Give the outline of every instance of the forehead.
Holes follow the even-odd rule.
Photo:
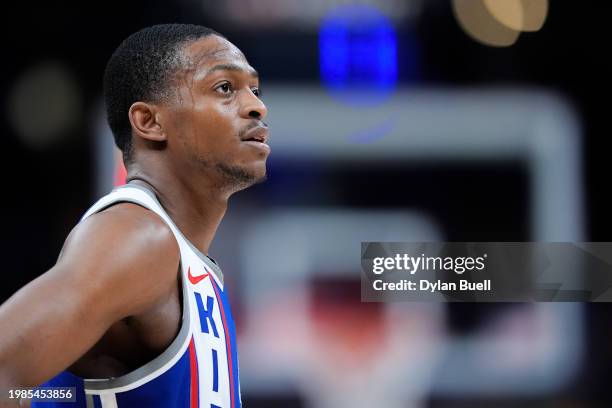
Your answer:
[[[197,78],[206,74],[210,68],[220,64],[229,64],[237,66],[247,71],[253,71],[253,69],[249,64],[244,55],[236,46],[224,38],[215,35],[211,35],[206,37],[192,42],[186,45],[183,50],[183,54],[187,61],[188,66]]]

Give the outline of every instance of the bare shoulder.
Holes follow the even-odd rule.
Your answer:
[[[141,315],[168,300],[177,291],[177,276],[180,255],[177,242],[168,226],[152,211],[130,204],[118,204],[79,223],[70,234],[55,266],[22,288],[0,307],[0,374],[0,386],[13,385],[37,385],[47,380],[75,362],[96,344],[112,325],[126,317]]]
[[[170,252],[175,252],[178,256],[178,245],[170,228],[156,213],[136,204],[128,203],[119,203],[101,212],[94,214],[76,226],[70,234],[60,255],[60,260],[67,247],[77,245],[106,244],[110,246],[114,244],[124,244],[124,249],[112,247],[119,252],[114,255],[125,254],[130,250],[137,249],[142,246],[148,247],[152,250],[160,250],[166,255]],[[94,234],[96,238],[93,243],[81,238],[90,238]]]
[[[151,306],[157,298],[162,297],[175,288],[180,255],[178,244],[169,226],[155,213],[138,205],[129,203],[120,203],[91,216],[77,225],[70,234],[65,243],[57,263],[59,273],[64,270],[74,274],[84,274],[99,288],[104,288],[99,292],[117,297],[129,299],[130,310],[125,310],[123,314],[127,315],[137,313]]]

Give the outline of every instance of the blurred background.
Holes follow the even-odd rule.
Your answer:
[[[122,180],[112,139],[105,121],[101,91],[103,69],[114,48],[130,33],[154,23],[181,22],[212,26],[241,48],[259,73],[272,133],[268,181],[235,196],[210,252],[224,270],[238,328],[243,403],[249,407],[601,407],[610,406],[609,373],[612,366],[612,335],[609,304],[554,303],[548,304],[360,303],[360,241],[610,241],[612,224],[608,158],[609,40],[607,10],[600,4],[538,0],[174,0],[135,0],[128,2],[81,3],[61,6],[47,2],[11,2],[3,6],[2,127],[7,143],[1,165],[6,195],[2,202],[2,300],[53,265],[65,238],[87,207]]]

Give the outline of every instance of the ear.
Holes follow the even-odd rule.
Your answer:
[[[139,136],[147,140],[159,142],[166,141],[166,136],[164,131],[158,120],[157,109],[155,105],[150,104],[143,102],[135,102],[130,108],[128,113],[130,122],[135,133]]]

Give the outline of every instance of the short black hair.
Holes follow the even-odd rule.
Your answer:
[[[103,82],[107,119],[113,134],[117,146],[123,153],[124,162],[128,163],[131,159],[132,141],[131,142],[132,130],[128,115],[130,106],[136,101],[153,102],[160,102],[166,94],[172,77],[181,67],[183,61],[180,54],[183,47],[187,43],[211,35],[223,36],[210,28],[198,25],[184,24],[162,24],[148,27],[134,33],[124,40],[114,52],[106,65]]]

